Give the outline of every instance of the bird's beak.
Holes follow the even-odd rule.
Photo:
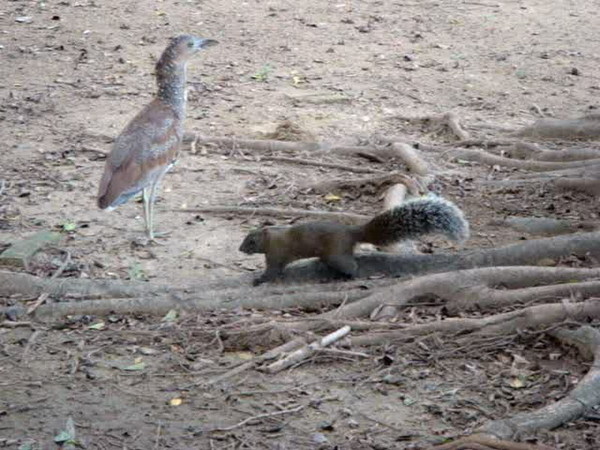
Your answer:
[[[198,47],[204,49],[218,44],[218,40],[200,38],[198,40]]]

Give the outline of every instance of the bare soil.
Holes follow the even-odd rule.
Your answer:
[[[486,125],[519,126],[545,116],[568,117],[599,110],[600,14],[596,3],[582,0],[361,2],[283,1],[73,1],[6,1],[0,4],[0,130],[0,246],[38,230],[57,229],[66,235],[58,247],[69,252],[73,261],[61,276],[132,279],[175,285],[226,278],[263,269],[263,260],[236,251],[246,232],[266,219],[183,213],[174,210],[207,205],[269,206],[326,209],[374,214],[381,209],[380,192],[342,193],[340,201],[306,192],[306,184],[349,175],[337,170],[256,161],[250,153],[234,152],[229,156],[186,145],[176,166],[164,180],[157,206],[157,229],[172,232],[159,247],[138,245],[143,226],[140,202],[131,202],[110,213],[96,209],[95,196],[109,142],[154,94],[153,66],[169,37],[185,31],[221,41],[189,65],[188,130],[203,134],[261,138],[287,119],[322,141],[352,144],[376,134],[398,135],[428,143],[452,139],[449,135],[389,118],[395,114],[412,116],[455,111],[467,127],[485,137],[500,133]],[[269,346],[268,341],[240,351],[223,351],[220,328],[242,318],[305,316],[305,310],[268,312],[240,311],[166,321],[153,317],[108,317],[102,330],[91,328],[100,318],[76,318],[52,329],[0,329],[0,447],[49,449],[71,416],[80,442],[88,449],[338,448],[343,449],[422,448],[472,430],[486,420],[538,407],[566,394],[587,369],[578,355],[541,336],[526,335],[468,349],[432,339],[410,348],[369,348],[366,357],[320,357],[276,376],[251,371],[218,387],[203,390],[198,384]],[[436,190],[464,208],[474,233],[468,247],[499,246],[532,236],[489,223],[509,215],[536,216],[582,221],[598,219],[598,199],[535,188],[496,192],[475,182],[484,179],[500,179],[511,171],[456,161],[435,161],[450,174],[437,182]],[[565,449],[600,449],[597,415],[550,432],[524,438]],[[61,264],[61,252],[51,248],[26,270],[47,277]],[[417,321],[445,312],[435,306],[406,312],[400,320]],[[253,416],[298,408],[302,410],[261,419],[218,432]],[[449,245],[436,240],[425,249],[436,252]],[[514,362],[525,359],[526,373]],[[367,164],[357,158],[345,164]]]

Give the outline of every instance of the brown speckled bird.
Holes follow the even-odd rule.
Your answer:
[[[181,35],[172,39],[160,58],[156,66],[156,76],[158,87],[157,95],[126,127],[116,139],[112,150],[106,161],[104,172],[100,182],[98,197],[98,208],[111,210],[127,201],[142,191],[146,232],[149,239],[154,241],[153,220],[153,206],[158,186],[162,178],[175,162],[184,132],[184,123],[186,108],[186,68],[188,60],[201,49],[214,45],[218,41],[187,35]]]

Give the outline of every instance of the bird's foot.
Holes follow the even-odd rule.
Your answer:
[[[151,234],[147,233],[142,236],[138,236],[133,239],[133,245],[140,247],[145,247],[155,245],[161,246],[166,244],[166,242],[159,240],[168,236],[172,232],[155,232]]]
[[[152,231],[154,232],[147,233],[146,237],[147,241],[147,245],[165,245],[165,243],[158,240],[156,239],[165,238],[168,236],[173,232],[169,231],[164,231],[160,232],[156,231]]]

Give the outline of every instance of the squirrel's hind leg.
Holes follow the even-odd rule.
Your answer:
[[[324,263],[328,266],[333,269],[339,274],[341,278],[346,279],[351,279],[356,277],[358,269],[358,265],[355,260],[353,256],[344,254],[339,254],[337,255],[330,255],[326,257],[321,258]]]

